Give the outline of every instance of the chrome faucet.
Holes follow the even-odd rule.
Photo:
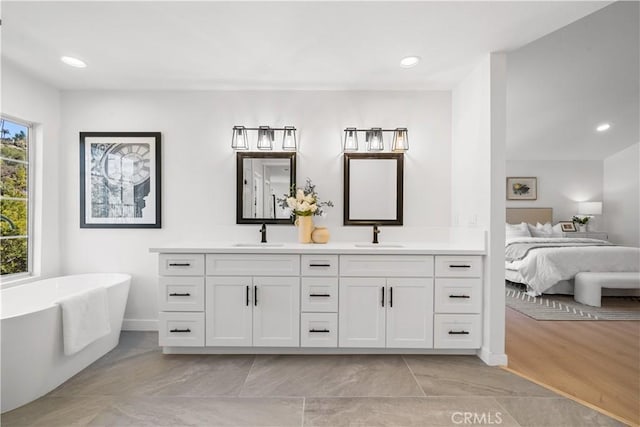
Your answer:
[[[260,230],[261,236],[261,243],[267,243],[267,230],[266,225],[264,222],[261,226]]]
[[[378,239],[378,235],[381,231],[379,229],[377,224],[373,225],[373,239],[372,243],[374,244],[378,244],[379,243]]]

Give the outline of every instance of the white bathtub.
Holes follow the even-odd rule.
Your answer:
[[[6,289],[0,291],[1,305],[1,412],[5,412],[25,404],[49,392],[111,350],[118,344],[131,279],[131,275],[102,273],[74,275],[42,280]],[[62,316],[60,306],[53,303],[61,297],[71,295],[93,287],[107,287],[111,333],[90,344],[82,350],[68,357],[64,354],[62,330]]]

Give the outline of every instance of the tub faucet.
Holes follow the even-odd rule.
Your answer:
[[[381,231],[379,229],[377,224],[373,225],[373,239],[372,243],[374,244],[378,244],[379,243],[378,239],[378,235]]]
[[[264,222],[261,226],[260,230],[261,236],[261,243],[267,243],[267,230],[266,225]]]

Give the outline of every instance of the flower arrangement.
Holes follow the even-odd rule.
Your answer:
[[[572,218],[572,222],[577,223],[581,225],[585,225],[589,222],[590,218],[591,217],[585,216],[586,217],[573,216]]]
[[[323,207],[334,207],[333,203],[329,201],[320,202],[317,194],[315,191],[315,186],[308,177],[304,187],[296,189],[293,185],[289,194],[277,199],[279,206],[285,209],[290,209],[292,214],[298,216],[324,215]]]

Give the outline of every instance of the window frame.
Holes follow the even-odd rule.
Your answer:
[[[26,237],[27,243],[27,272],[22,272],[2,275],[2,282],[6,283],[18,280],[32,277],[34,274],[34,239],[33,235],[34,229],[35,199],[35,164],[34,123],[5,114],[0,114],[0,119],[9,121],[27,128],[27,150],[28,150],[26,163],[27,167],[27,196],[26,200],[27,204],[27,233]],[[7,159],[0,156],[1,160],[17,162],[15,159]]]

